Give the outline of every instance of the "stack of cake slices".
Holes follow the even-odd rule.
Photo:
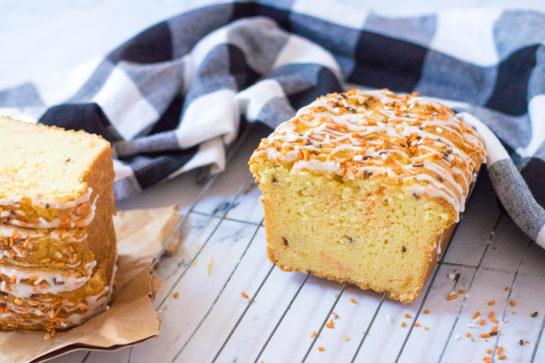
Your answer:
[[[115,208],[112,188],[114,177],[111,149],[108,142],[96,135],[25,123],[6,118],[0,117],[0,219],[0,330],[47,330],[46,338],[53,336],[57,330],[77,325],[107,308],[111,296],[113,279],[115,274],[116,244],[112,218]]]

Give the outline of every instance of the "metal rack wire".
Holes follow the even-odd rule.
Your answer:
[[[219,302],[226,294],[231,293],[230,286],[236,278],[238,269],[248,258],[248,253],[263,226],[263,219],[259,222],[231,217],[230,213],[245,194],[254,187],[252,178],[248,175],[243,176],[239,186],[230,186],[235,192],[226,197],[228,205],[221,213],[210,213],[199,211],[198,205],[207,195],[210,189],[219,179],[225,177],[221,174],[209,180],[190,206],[187,213],[178,226],[178,230],[185,228],[190,224],[190,216],[198,216],[209,219],[213,225],[209,233],[201,238],[198,248],[187,262],[182,264],[179,260],[173,260],[171,274],[162,278],[170,279],[168,285],[161,293],[161,297],[156,306],[158,311],[164,310],[169,303],[173,303],[172,296],[182,280],[186,279],[188,273],[224,223],[232,223],[253,228],[251,236],[239,255],[233,262],[232,269],[223,276],[218,288],[210,298],[211,302],[199,317],[194,319],[194,326],[183,340],[178,342],[175,329],[189,329],[181,323],[176,327],[169,327],[167,332],[157,340],[146,343],[148,348],[160,351],[162,345],[176,347],[164,357],[164,361],[186,361],[182,357],[189,345],[201,343],[210,345],[211,362],[232,361],[235,357],[224,355],[235,334],[239,334],[242,325],[262,293],[267,289],[267,282],[273,278],[275,266],[271,265],[250,295],[248,302],[230,326],[218,326],[216,329],[224,331],[224,337],[220,340],[196,341],[197,335],[201,334],[205,324],[210,324],[211,315],[219,309]],[[412,360],[405,352],[416,328],[415,324],[419,319],[438,278],[441,268],[466,268],[472,270],[464,296],[453,318],[448,334],[441,347],[440,354],[436,361],[448,361],[446,354],[452,343],[455,332],[458,328],[470,293],[475,289],[474,282],[480,270],[512,275],[510,288],[503,306],[501,316],[503,325],[507,315],[508,304],[515,282],[533,244],[526,239],[527,245],[520,257],[515,271],[483,263],[497,234],[498,225],[507,218],[498,210],[494,215],[493,224],[476,265],[446,260],[451,244],[445,251],[431,277],[429,282],[416,306],[411,307],[416,313],[400,341],[400,345],[392,355],[396,362]],[[286,305],[278,311],[278,316],[271,322],[272,326],[266,333],[262,334],[255,349],[257,353],[251,356],[239,356],[238,360],[259,362],[276,337],[280,327],[285,323],[290,310],[302,297],[302,290],[310,282],[307,274],[296,286],[292,294],[286,300]],[[386,305],[390,303],[384,294],[372,294],[368,297],[375,300],[376,306],[373,312],[369,312],[370,319],[362,336],[358,339],[351,355],[351,362],[364,361],[366,357],[362,356],[368,337],[373,334],[377,319]],[[306,348],[302,357],[294,361],[318,361],[310,358],[328,320],[339,303],[348,286],[342,283],[337,289],[336,295],[324,316],[319,317],[321,322],[315,335],[309,342],[307,337],[299,342]],[[121,352],[122,360],[138,362],[146,360],[140,356],[147,347],[143,346],[139,351],[129,348]],[[541,343],[542,333],[545,322],[544,318],[532,344],[531,362],[536,360]],[[87,353],[82,361],[108,361],[108,353]],[[233,150],[230,159],[237,153],[248,153],[248,147],[243,148],[239,145],[246,145],[249,134],[245,136]],[[491,343],[493,347],[492,359],[494,359],[500,337],[499,333]],[[460,233],[459,228],[454,234],[453,239]],[[539,273],[535,276],[545,276],[545,270],[543,274]],[[233,314],[229,310],[223,314]],[[192,312],[179,312],[184,315]],[[457,281],[453,283],[455,289]],[[476,357],[476,361],[482,357]]]

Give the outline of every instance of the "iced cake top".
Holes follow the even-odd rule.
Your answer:
[[[305,169],[338,173],[346,178],[371,178],[384,176],[402,181],[407,191],[418,197],[423,194],[433,197],[440,197],[451,203],[458,213],[463,210],[470,185],[485,157],[484,145],[477,132],[457,118],[452,110],[436,102],[420,97],[417,93],[401,96],[387,90],[373,91],[351,90],[345,93],[335,93],[323,96],[299,110],[293,118],[283,123],[267,138],[262,141],[252,158],[266,155],[268,159],[281,164],[292,163],[292,170]]]

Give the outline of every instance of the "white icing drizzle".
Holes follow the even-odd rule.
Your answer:
[[[61,226],[62,222],[58,217],[49,222],[42,217],[39,217],[40,223],[27,223],[29,222],[22,223],[18,220],[14,219],[9,223],[17,226],[23,226],[27,228],[42,228],[46,229],[53,228],[57,228]],[[68,228],[82,227],[87,226],[91,223],[94,218],[96,210],[96,202],[100,196],[97,194],[94,199],[91,205],[91,213],[84,219],[76,219],[72,213],[71,218],[70,224]]]
[[[1,292],[7,292],[19,298],[27,298],[36,293],[34,287],[39,286],[44,280],[48,285],[44,288],[38,287],[38,292],[42,294],[50,293],[55,294],[65,291],[73,291],[83,286],[90,278],[96,265],[96,261],[92,261],[85,266],[87,270],[87,275],[83,276],[78,276],[62,274],[57,272],[37,271],[29,271],[14,267],[0,266],[0,274],[4,275],[11,279],[15,277],[15,283],[6,283],[3,280],[0,286]],[[39,277],[35,281],[33,286],[26,283],[22,283],[22,280],[26,280],[35,276]]]
[[[81,238],[76,238],[73,234],[65,230],[61,231],[63,238],[59,237],[59,230],[54,230],[47,234],[40,231],[36,231],[11,225],[0,224],[0,239],[4,238],[8,238],[13,237],[14,233],[20,235],[22,239],[30,238],[31,241],[34,240],[46,238],[55,240],[59,241],[62,239],[67,242],[74,242],[79,243],[83,241],[87,238],[87,233],[84,233]]]
[[[451,111],[439,104],[414,95],[402,99],[388,91],[358,91],[341,94],[335,94],[320,98],[298,111],[295,117],[279,126],[254,153],[253,157],[265,154],[269,160],[279,162],[293,162],[292,173],[304,169],[330,172],[349,177],[368,177],[372,175],[381,175],[413,181],[404,184],[406,192],[418,196],[423,194],[433,198],[442,198],[452,205],[458,215],[463,211],[469,187],[474,177],[472,173],[479,167],[467,150],[477,154],[484,159],[485,152],[483,142],[470,128],[457,119]],[[369,99],[376,100],[384,105],[370,108],[364,103]],[[408,154],[408,148],[415,151]]]
[[[4,198],[0,199],[0,205],[14,205],[22,202],[25,197],[29,198],[32,206],[34,206],[45,209],[49,208],[58,209],[68,209],[76,207],[79,204],[89,201],[93,190],[89,186],[86,193],[78,197],[72,201],[64,202],[60,203],[52,201],[46,201],[37,195],[31,196],[20,196],[8,198]]]

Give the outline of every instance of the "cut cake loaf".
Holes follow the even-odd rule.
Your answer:
[[[67,328],[80,323],[106,309],[110,299],[115,272],[116,252],[116,242],[112,219],[115,209],[113,190],[114,175],[110,144],[99,136],[57,128],[20,122],[0,116],[0,226],[0,330],[24,329],[48,331],[48,337],[54,335],[55,330]]]
[[[249,165],[263,194],[268,258],[285,271],[295,270],[381,292],[386,292],[388,297],[408,303],[417,297],[445,247],[464,207],[470,187],[485,157],[483,143],[475,131],[456,118],[453,112],[444,106],[420,97],[416,94],[400,96],[386,90],[376,91],[352,91],[324,96],[300,110],[293,119],[283,123],[267,138],[263,140],[252,156]]]

